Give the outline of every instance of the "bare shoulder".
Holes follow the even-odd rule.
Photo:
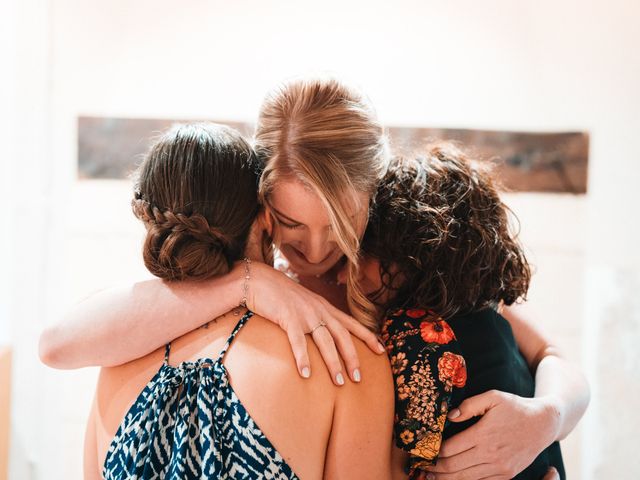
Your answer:
[[[393,397],[393,382],[391,369],[389,359],[386,354],[377,354],[371,351],[366,344],[356,337],[352,337],[359,360],[362,380],[358,383],[355,383],[347,381],[345,391],[352,391],[352,394],[359,398],[375,396],[382,401],[386,398],[386,403],[391,402]]]
[[[300,376],[298,372],[287,334],[277,325],[261,316],[254,314],[242,329],[228,355],[226,361],[231,371],[235,368],[243,368],[241,364],[248,366],[260,365],[261,370],[270,369],[271,374],[287,376],[294,385]],[[311,366],[312,374],[310,379],[300,379],[303,381],[317,383],[321,385],[331,385],[332,383],[321,356],[311,337],[307,335],[307,345]]]
[[[114,435],[123,417],[133,404],[140,393],[157,372],[162,364],[163,358],[163,353],[160,349],[143,357],[119,366],[101,368],[96,388],[95,401],[95,412],[105,433],[109,435]]]
[[[281,328],[270,321],[258,315],[254,315],[243,329],[243,333],[238,336],[235,356],[251,348],[253,361],[267,362],[271,367],[286,375],[299,376],[287,334]],[[390,385],[391,379],[391,372],[388,357],[384,355],[375,354],[359,338],[351,336],[360,362],[360,368],[363,380],[362,384],[377,383],[384,387]],[[307,346],[312,372],[310,380],[326,386],[335,387],[320,352],[311,335],[306,335]],[[234,353],[230,351],[229,362],[235,362]],[[345,373],[346,386],[352,383],[347,378]],[[365,381],[368,377],[369,381]]]
[[[372,352],[370,348],[361,340],[353,335],[352,337],[355,347],[360,360],[361,368],[364,369],[369,369],[373,372],[386,378],[391,378],[391,369],[389,359],[387,354],[379,354]]]

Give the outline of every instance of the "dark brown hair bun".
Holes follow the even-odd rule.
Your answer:
[[[237,131],[224,126],[212,124],[176,125],[154,143],[139,169],[135,195],[132,204],[133,214],[143,222],[147,230],[143,251],[145,266],[155,275],[166,280],[201,280],[228,272],[234,262],[242,258],[251,226],[258,211],[257,189],[258,173],[255,156],[250,146]]]

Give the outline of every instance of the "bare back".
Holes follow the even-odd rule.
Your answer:
[[[335,387],[315,346],[310,344],[309,352],[313,374],[308,380],[298,375],[286,335],[279,327],[255,314],[241,330],[224,359],[232,387],[243,405],[257,425],[296,474],[303,479],[313,479],[345,477],[390,478],[390,450],[393,413],[393,388],[387,356],[377,356],[356,339],[356,346],[360,357],[363,381],[359,384],[348,383],[342,387]],[[102,369],[88,426],[85,447],[85,478],[98,478],[108,449],[123,418],[139,394],[163,363],[164,349],[120,366]],[[172,342],[170,365],[205,357],[216,358],[240,317],[230,312],[203,328],[195,330]]]

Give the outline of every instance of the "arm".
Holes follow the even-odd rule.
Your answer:
[[[456,409],[450,412],[449,419],[455,422],[463,421],[478,415],[484,416],[475,425],[449,439],[443,446],[437,466],[428,468],[432,472],[438,472],[434,478],[449,478],[452,473],[457,478],[478,478],[484,476],[495,475],[499,478],[510,478],[524,469],[552,442],[563,439],[574,427],[585,411],[589,401],[589,388],[586,380],[578,368],[560,356],[559,351],[524,314],[521,307],[509,307],[502,313],[511,325],[520,350],[535,373],[536,388],[534,398],[525,398],[494,390],[467,399]]]
[[[338,392],[334,408],[332,428],[326,454],[324,479],[360,478],[388,480],[390,476],[391,439],[393,420],[393,384],[387,356],[374,356],[368,354],[363,366],[366,376],[359,385],[350,384]]]
[[[46,364],[55,368],[76,368],[88,366],[115,366],[145,355],[174,339],[204,324],[228,311],[237,304],[241,290],[241,274],[233,270],[229,275],[201,282],[166,282],[158,279],[143,281],[128,286],[110,289],[97,293],[80,303],[58,324],[46,328],[41,335],[39,349],[41,360]]]
[[[506,307],[502,314],[509,321],[521,352],[527,361],[531,369],[535,374],[535,399],[548,404],[548,417],[554,421],[556,433],[553,437],[553,441],[564,439],[575,427],[585,412],[590,400],[590,390],[587,380],[578,367],[565,358],[559,348],[552,343],[534,323],[526,305]]]
[[[93,365],[108,366],[118,365],[147,354],[168,342],[204,324],[237,306],[242,296],[245,272],[241,263],[226,275],[202,282],[170,282],[151,280],[99,293],[81,303],[58,324],[45,329],[40,339],[40,355],[43,362],[55,368],[76,368]],[[251,310],[273,321],[287,332],[300,374],[307,377],[310,373],[310,365],[304,336],[322,321],[328,327],[315,330],[313,337],[335,382],[342,369],[338,354],[342,356],[349,375],[353,380],[360,364],[350,334],[360,337],[374,352],[384,353],[375,335],[354,319],[331,305],[324,299],[294,282],[283,274],[264,264],[252,263],[247,304]]]

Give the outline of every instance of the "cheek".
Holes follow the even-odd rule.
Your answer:
[[[273,228],[274,236],[274,240],[281,245],[288,244],[300,244],[303,240],[303,233],[299,230],[294,230],[285,228],[276,224]]]
[[[367,277],[372,287],[376,290],[380,289],[382,286],[382,281],[379,270],[378,266],[370,267],[367,273]]]
[[[379,270],[379,262],[372,260],[368,260],[360,264],[360,272],[362,288],[368,293],[374,292],[382,287],[382,282]]]

